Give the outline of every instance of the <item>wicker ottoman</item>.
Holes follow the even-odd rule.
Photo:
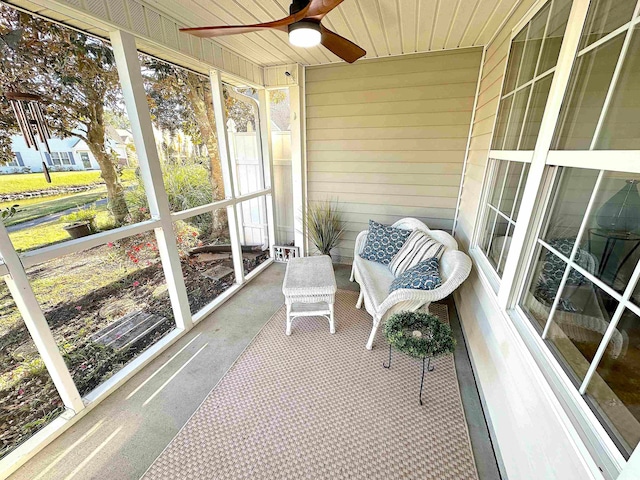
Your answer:
[[[283,292],[287,309],[286,334],[290,336],[292,322],[294,318],[306,316],[325,316],[330,322],[330,333],[335,333],[334,312],[335,295],[337,288],[331,258],[327,256],[315,256],[311,257],[293,258],[288,262],[283,285]]]

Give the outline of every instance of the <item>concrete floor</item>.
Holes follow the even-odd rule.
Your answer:
[[[163,450],[266,322],[284,303],[281,287],[285,269],[283,265],[274,264],[167,350],[15,473],[10,480],[70,479],[139,479],[153,461]],[[492,480],[500,478],[461,330],[453,301],[449,301],[451,324],[457,339],[456,364],[465,412],[471,435],[472,445],[481,480]],[[356,290],[358,286],[348,281],[350,267],[337,264],[336,273],[338,288]]]

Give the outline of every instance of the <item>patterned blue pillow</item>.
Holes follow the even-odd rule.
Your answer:
[[[401,229],[390,226],[383,225],[372,220],[369,220],[369,230],[364,248],[360,256],[367,260],[378,262],[384,265],[389,265],[390,261],[402,247],[412,232],[408,230]]]
[[[389,293],[399,289],[410,289],[431,290],[441,286],[441,279],[439,273],[439,261],[437,257],[433,257],[422,261],[404,272],[394,279],[389,288]]]

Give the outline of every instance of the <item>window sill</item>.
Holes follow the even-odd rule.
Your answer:
[[[486,280],[486,282],[491,288],[496,298],[500,289],[501,280],[491,265],[483,252],[476,246],[475,246],[469,250],[469,254],[480,272],[482,277]]]

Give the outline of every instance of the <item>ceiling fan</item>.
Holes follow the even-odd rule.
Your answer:
[[[347,39],[324,27],[321,22],[324,17],[344,0],[293,0],[289,10],[290,15],[282,19],[264,23],[241,26],[215,26],[188,28],[184,28],[180,30],[199,37],[205,38],[254,32],[265,31],[270,29],[288,32],[290,43],[295,46],[307,48],[321,44],[336,55],[351,64],[366,54],[365,50]]]

